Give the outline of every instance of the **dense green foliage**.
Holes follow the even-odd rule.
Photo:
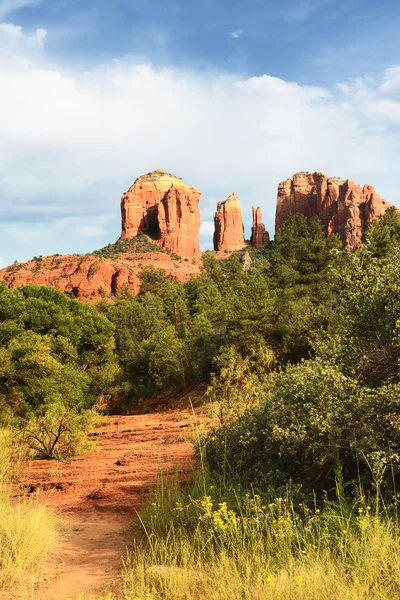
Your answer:
[[[83,413],[111,395],[119,368],[114,349],[113,325],[92,306],[68,299],[65,295],[53,288],[30,285],[9,291],[4,285],[0,285],[0,419],[2,423],[14,422],[26,428],[29,444],[43,456],[55,457],[62,447],[68,453],[73,450],[70,440],[75,439],[77,426],[82,423]]]
[[[399,480],[400,458],[398,451],[400,443],[400,365],[400,255],[398,247],[400,228],[399,215],[391,211],[387,218],[377,222],[371,229],[366,245],[355,253],[346,253],[340,257],[340,266],[336,265],[324,282],[329,282],[330,304],[321,299],[319,306],[326,319],[320,328],[312,330],[309,337],[313,350],[307,359],[280,369],[259,381],[257,400],[253,406],[212,433],[207,442],[206,451],[210,467],[217,472],[231,471],[248,485],[265,492],[292,482],[311,492],[332,490],[339,473],[348,488],[355,490],[360,483],[367,487],[382,483],[393,496],[393,480]]]
[[[279,233],[272,251],[250,251],[252,262],[250,268],[243,268],[243,253],[235,253],[225,260],[217,260],[212,253],[205,253],[203,260],[205,270],[200,276],[184,284],[168,279],[162,271],[148,267],[142,270],[142,289],[137,297],[128,295],[119,296],[114,306],[104,300],[98,308],[115,326],[116,346],[125,381],[129,386],[128,403],[160,392],[183,388],[190,384],[209,383],[211,372],[220,373],[220,354],[230,348],[257,370],[268,355],[266,368],[270,368],[275,356],[275,364],[307,357],[311,351],[310,340],[316,330],[327,325],[327,314],[331,299],[330,269],[337,263],[342,247],[337,238],[325,239],[319,220],[312,220],[310,224],[301,216],[297,215],[288,220]]]

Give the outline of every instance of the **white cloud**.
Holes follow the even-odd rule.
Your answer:
[[[101,227],[94,225],[88,225],[86,226],[80,227],[79,232],[83,237],[89,238],[96,237],[104,235],[105,231],[103,227]]]
[[[0,257],[0,269],[4,268],[4,267],[8,265],[6,263],[1,256]]]
[[[11,23],[0,23],[0,66],[9,70],[15,66],[17,62],[26,64],[28,60],[38,59],[44,48],[44,43],[47,33],[45,29],[40,28],[31,34],[25,34],[20,26],[17,26]]]
[[[7,262],[45,253],[86,251],[115,240],[120,234],[119,198],[139,174],[158,168],[166,168],[202,191],[202,233],[209,238],[215,204],[236,190],[242,203],[244,220],[249,224],[252,204],[260,205],[267,228],[273,228],[277,184],[299,170],[321,170],[333,175],[353,178],[360,183],[372,183],[388,201],[397,202],[397,177],[400,146],[400,67],[389,68],[378,81],[361,77],[355,81],[327,88],[303,85],[269,76],[252,77],[160,68],[133,61],[114,61],[91,71],[65,70],[53,63],[45,63],[44,32],[26,36],[19,27],[11,26],[6,30],[9,39],[17,40],[14,51],[0,49],[0,253]]]
[[[237,39],[241,37],[241,36],[244,32],[243,29],[239,29],[230,33],[230,37]]]
[[[35,5],[39,4],[41,0],[0,0],[0,19],[4,18],[8,14],[13,12],[18,9],[31,5]]]
[[[201,223],[200,230],[200,235],[206,237],[212,237],[214,232],[214,222],[212,221],[206,221]]]

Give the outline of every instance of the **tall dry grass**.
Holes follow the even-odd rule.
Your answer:
[[[28,599],[28,589],[32,587],[41,564],[46,557],[57,545],[59,526],[54,516],[44,507],[39,505],[37,500],[27,501],[10,501],[10,486],[12,482],[18,475],[21,465],[22,458],[20,449],[16,443],[16,432],[10,429],[0,428],[0,592],[17,583]]]

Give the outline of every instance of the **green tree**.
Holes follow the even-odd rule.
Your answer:
[[[154,344],[149,356],[149,376],[152,377],[157,388],[162,389],[178,386],[183,388],[186,384],[187,355],[184,341],[178,337],[173,326],[169,326],[160,333]]]
[[[375,219],[371,224],[367,232],[365,241],[366,246],[372,257],[379,258],[388,258],[395,248],[399,246],[400,240],[400,215],[398,210],[394,207],[390,207],[386,211],[384,215],[378,219]]]

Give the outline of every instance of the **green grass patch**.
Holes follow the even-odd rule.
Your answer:
[[[325,502],[321,507],[295,504],[289,495],[267,503],[257,494],[240,495],[235,489],[207,481],[200,474],[191,487],[161,485],[151,505],[143,511],[135,528],[134,548],[124,563],[123,576],[124,587],[121,597],[138,600],[235,600],[239,598],[251,600],[323,600],[396,599],[400,597],[400,533],[396,516],[378,504],[370,505],[362,495],[353,504]]]

